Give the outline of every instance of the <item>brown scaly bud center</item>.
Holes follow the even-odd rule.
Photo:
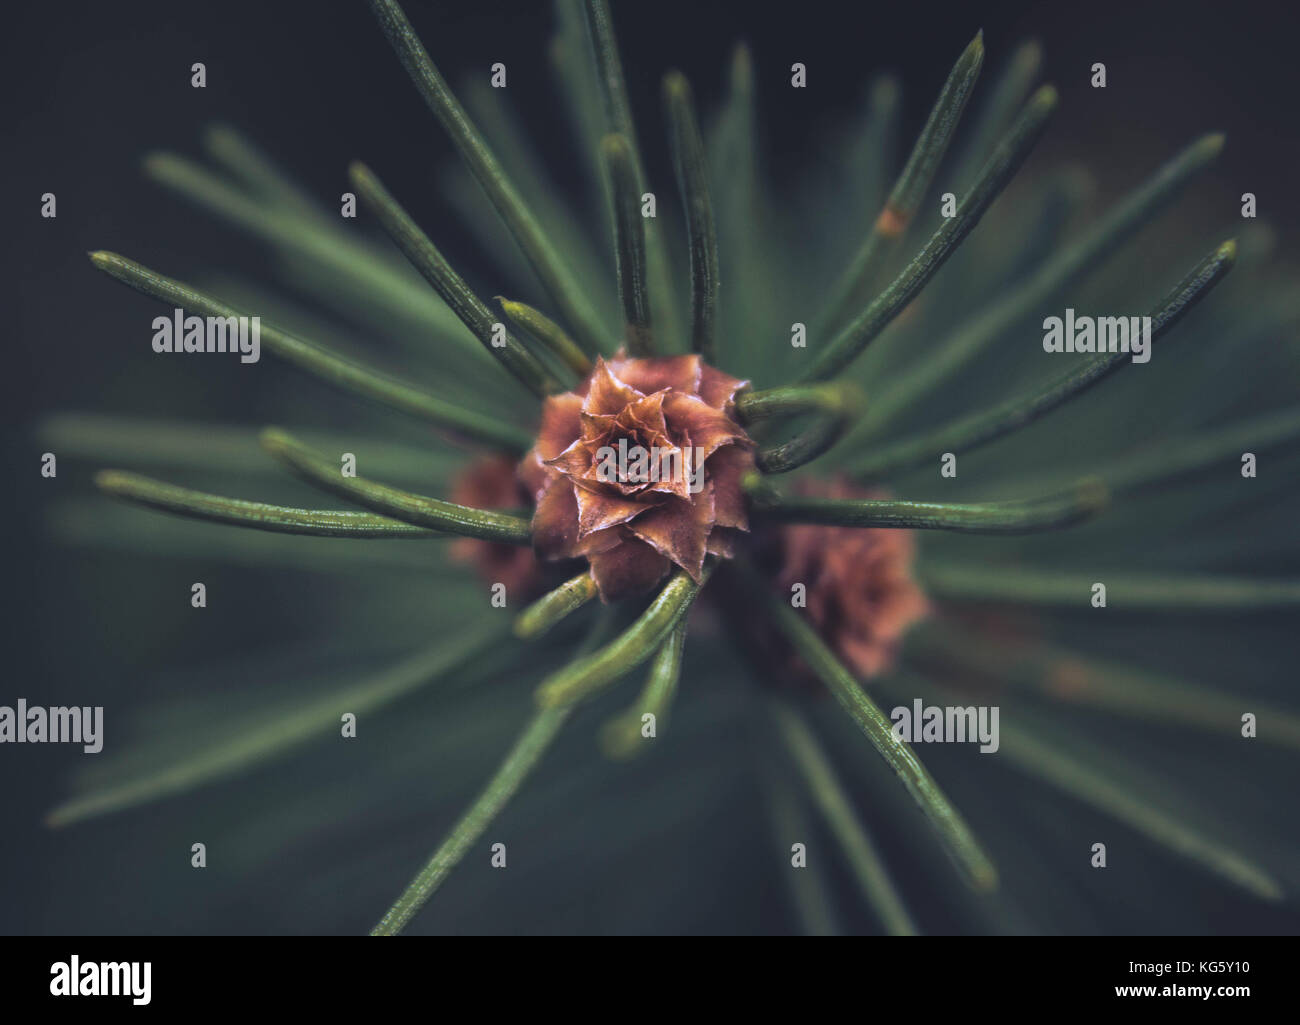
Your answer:
[[[609,361],[600,358],[577,390],[545,399],[538,441],[522,462],[518,474],[537,504],[533,520],[534,546],[543,559],[585,558],[604,601],[650,589],[676,565],[699,581],[705,556],[731,557],[737,532],[749,530],[741,478],[754,467],[753,444],[734,417],[734,395],[747,383],[705,365],[697,355],[631,359],[621,354]]]

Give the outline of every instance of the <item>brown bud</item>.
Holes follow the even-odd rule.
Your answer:
[[[733,416],[733,396],[746,383],[704,365],[697,354],[658,358],[627,358],[621,355],[607,362],[601,358],[578,390],[546,399],[538,441],[520,466],[520,476],[537,502],[533,525],[536,550],[545,560],[586,557],[604,601],[652,588],[675,564],[699,580],[705,555],[731,556],[736,532],[749,530],[741,479],[753,466],[753,444]]]

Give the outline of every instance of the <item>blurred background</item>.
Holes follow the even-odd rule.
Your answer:
[[[456,608],[479,600],[473,581],[447,574],[435,552],[409,556],[370,542],[354,562],[318,544],[237,557],[194,526],[120,508],[93,495],[88,478],[104,461],[61,457],[56,481],[39,477],[37,424],[74,410],[255,427],[267,423],[383,438],[428,454],[427,475],[445,474],[450,465],[421,426],[349,399],[270,359],[253,372],[219,356],[172,362],[148,352],[146,325],[160,309],[90,268],[86,250],[111,248],[186,281],[275,281],[276,263],[262,246],[144,179],[139,160],[157,148],[197,155],[201,130],[215,120],[237,125],[327,205],[336,204],[350,159],[365,159],[484,295],[497,294],[496,263],[436,184],[453,153],[362,2],[139,2],[19,8],[9,14],[3,81],[10,394],[4,404],[12,606],[6,616],[9,667],[0,703],[106,704],[106,749],[128,735],[183,750],[193,726],[260,713],[269,680],[280,704],[359,678],[458,624]],[[763,138],[777,195],[824,159],[824,144],[856,114],[871,75],[893,70],[903,85],[902,138],[913,139],[953,61],[978,28],[985,30],[986,77],[1028,36],[1043,41],[1045,78],[1061,90],[1061,107],[1030,166],[1070,159],[1091,171],[1099,204],[1130,189],[1169,154],[1208,130],[1226,131],[1228,150],[1173,211],[1166,237],[1231,221],[1246,190],[1275,228],[1278,258],[1295,258],[1300,156],[1293,26],[1279,4],[847,4],[822,0],[771,4],[615,0],[615,20],[650,177],[671,188],[658,91],[665,68],[685,70],[705,108],[721,95],[734,42],[752,44]],[[55,832],[40,823],[93,758],[63,745],[0,746],[0,932],[364,932],[484,779],[521,724],[530,682],[486,664],[365,724],[342,760],[326,743],[188,796]],[[753,742],[733,715],[744,686],[708,644],[687,652],[691,677],[717,683],[679,708],[679,725],[657,764],[605,765],[591,740],[595,727],[620,701],[587,710],[501,825],[530,856],[503,875],[471,858],[413,931],[787,931],[796,927],[781,890],[780,860],[752,856],[770,844],[746,758]],[[864,796],[881,842],[931,931],[1295,932],[1295,905],[1264,908],[1168,858],[1115,867],[1107,886],[1056,867],[1073,859],[1056,823],[1081,813],[1007,770],[995,770],[999,796],[984,828],[1011,885],[997,909],[925,878],[935,868],[888,829],[904,810],[888,787]],[[505,62],[510,96],[562,192],[580,187],[542,47],[554,23],[546,2],[407,3],[409,16],[452,86]],[[229,464],[186,476],[184,446],[215,440],[178,434],[166,479],[243,496],[311,504],[310,492],[259,460],[250,432],[219,439]],[[961,771],[965,751],[931,756],[958,804],[981,797]],[[1294,816],[1270,794],[1226,793],[1248,817]],[[1134,737],[1181,760],[1198,760],[1173,737]],[[379,365],[404,366],[400,346],[366,351]],[[808,65],[806,94],[787,88],[791,62]],[[189,845],[208,842],[209,870],[189,869]],[[870,918],[846,899],[845,928],[872,929]],[[189,608],[189,584],[207,583],[209,608]],[[852,732],[824,707],[825,728],[849,745]],[[156,555],[123,539],[144,522]],[[57,194],[58,219],[38,216],[43,192]],[[1108,88],[1089,87],[1092,62],[1107,64]],[[207,88],[190,88],[192,62],[207,64]],[[417,458],[404,482],[417,485],[424,474]],[[1260,768],[1293,773],[1293,759]]]

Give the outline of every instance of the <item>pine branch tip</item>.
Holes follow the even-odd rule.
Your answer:
[[[1213,132],[1205,135],[1195,144],[1207,159],[1215,157],[1222,152],[1226,145],[1226,133],[1220,132]]]
[[[258,437],[259,445],[265,450],[273,455],[283,452],[289,449],[302,448],[301,444],[292,435],[280,428],[274,427],[266,427],[259,432]]]
[[[358,159],[352,159],[347,166],[348,179],[355,185],[368,184],[377,182],[377,178],[372,170],[362,161]]]
[[[1076,498],[1082,510],[1092,515],[1096,515],[1109,507],[1111,499],[1111,490],[1102,478],[1093,476],[1082,479],[1075,487]]]
[[[604,157],[609,160],[629,160],[631,156],[631,147],[628,138],[620,132],[610,132],[602,137],[599,144]]]
[[[886,74],[875,79],[870,87],[870,101],[873,107],[879,108],[894,104],[898,100],[901,89],[898,81],[894,76]]]
[[[113,495],[117,495],[128,489],[134,476],[128,472],[114,469],[106,469],[95,472],[92,478],[93,484],[100,490]]]
[[[751,48],[747,41],[738,41],[732,51],[731,72],[731,83],[733,88],[748,89],[752,84],[753,57]]]
[[[663,75],[662,86],[666,98],[670,99],[687,100],[691,99],[691,88],[689,82],[684,73],[677,69],[671,69]]]
[[[1019,46],[1013,59],[1023,67],[1033,69],[1041,63],[1044,56],[1044,47],[1042,41],[1037,38],[1031,38],[1026,40]]]
[[[208,148],[215,148],[238,137],[239,133],[230,123],[220,120],[213,120],[204,125],[200,131],[200,139],[203,145]]]
[[[163,150],[153,150],[146,153],[140,160],[141,169],[149,177],[157,178],[165,167],[170,164],[174,164],[178,159],[175,155]]]

